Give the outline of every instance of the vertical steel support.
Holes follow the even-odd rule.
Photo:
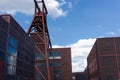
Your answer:
[[[44,0],[38,1],[34,0],[35,6],[35,11],[33,20],[28,30],[28,35],[32,38],[35,43],[35,47],[38,53],[39,51],[39,54],[42,54],[46,65],[46,71],[47,69],[46,73],[47,71],[46,75],[48,76],[44,76],[40,71],[42,70],[38,67],[40,66],[35,65],[36,70],[39,72],[40,72],[41,75],[39,76],[42,76],[44,80],[49,80],[51,79],[50,76],[49,60],[48,55],[48,49],[52,48],[51,42],[50,39],[48,30],[47,25],[46,19],[47,13],[48,13],[45,5]],[[42,8],[39,7],[39,4],[43,5],[42,6]],[[36,64],[39,62],[40,63],[40,59],[39,61],[37,59]]]
[[[47,75],[48,76],[48,80],[50,80],[50,69],[49,69],[49,62],[48,62],[48,51],[47,50],[49,49],[47,48],[48,46],[47,46],[48,44],[47,43],[48,40],[46,39],[46,35],[48,32],[46,33],[45,27],[46,25],[45,25],[45,16],[47,15],[45,13],[42,13],[42,16],[43,18],[42,18],[42,22],[43,22],[44,40],[45,41],[45,59],[46,59],[47,72],[48,74]],[[42,4],[42,10],[44,12],[44,3]],[[42,1],[43,2],[43,0]],[[49,40],[50,40],[50,39]]]

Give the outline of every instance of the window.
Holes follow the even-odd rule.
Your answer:
[[[16,67],[12,65],[8,65],[7,68],[8,74],[15,75],[16,71]]]
[[[48,53],[49,59],[53,59],[53,54],[54,53],[50,52]]]
[[[8,43],[14,47],[16,48],[18,45],[16,40],[11,36],[9,36],[8,39]]]
[[[40,53],[35,53],[35,59],[38,60],[44,59],[43,55]]]
[[[55,52],[52,54],[56,57],[61,57],[61,53],[59,52]]]
[[[10,45],[8,45],[8,55],[11,55],[16,57],[17,55],[17,50],[13,47]]]
[[[44,62],[39,62],[41,63],[36,63],[37,66],[45,66],[47,64]]]
[[[17,46],[18,48],[17,42],[13,37],[9,35],[8,40],[8,46],[6,59],[7,63],[7,73],[11,75],[15,75],[16,71],[16,67],[17,55]]]
[[[7,59],[7,63],[12,65],[16,65],[16,57],[12,56],[8,56],[7,54],[7,58],[5,59]]]
[[[61,59],[61,53],[59,52],[49,52],[48,55],[49,55],[49,59],[53,59],[53,58],[57,59]]]
[[[52,62],[48,64],[51,66],[61,66],[61,62]]]

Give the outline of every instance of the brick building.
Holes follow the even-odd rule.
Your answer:
[[[72,71],[71,56],[71,48],[52,48],[54,49],[50,49],[49,52],[49,61],[50,65],[51,75],[53,79],[51,80],[72,80]],[[52,57],[53,56],[55,57]]]
[[[71,58],[71,49],[69,48],[53,48],[48,50],[49,60],[50,72],[51,80],[72,80],[72,73]],[[42,60],[43,58],[37,55],[37,58],[35,59],[42,59],[38,61],[41,61],[35,65],[39,66],[37,67],[41,69],[41,73],[45,76],[46,76],[46,70],[45,65],[46,67],[45,60]],[[38,76],[37,74],[37,80],[42,79],[42,77],[38,75],[40,74],[38,73],[37,72]]]
[[[30,38],[17,22],[9,15],[0,15],[0,80],[33,80],[34,78],[34,65],[35,61],[34,48],[34,44],[32,40]]]
[[[45,61],[42,55],[38,53],[37,52],[34,41],[33,43],[33,38],[32,36],[32,40],[29,36],[21,27],[13,18],[11,15],[0,15],[0,80],[34,80],[34,79],[38,80],[42,80],[43,78],[41,74],[39,73],[42,73],[46,78],[47,76],[47,72],[45,67],[46,65]],[[71,55],[71,48],[52,48],[48,50],[48,56],[50,72],[50,76],[51,80],[72,80],[72,72]],[[37,68],[33,67],[35,66],[39,66]],[[40,49],[44,49],[42,48],[40,47]],[[37,40],[39,38],[38,36]],[[36,65],[35,63],[36,60]]]
[[[119,76],[120,72],[120,37],[114,37],[112,38],[98,38],[95,43],[87,59],[88,65],[88,72],[89,80],[119,80],[120,78],[120,74]]]

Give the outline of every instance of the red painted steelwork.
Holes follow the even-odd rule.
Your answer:
[[[35,11],[33,20],[29,28],[28,33],[35,43],[36,53],[38,53],[42,55],[44,59],[46,64],[47,76],[47,77],[43,75],[38,66],[36,65],[35,66],[37,67],[35,67],[38,72],[40,72],[41,75],[39,76],[42,76],[44,80],[50,80],[50,72],[48,58],[48,49],[52,48],[51,42],[50,39],[48,30],[47,25],[47,21],[46,17],[48,12],[47,11],[44,1],[45,0],[42,0],[38,1],[34,0],[35,6]],[[36,62],[36,64],[39,63],[38,59]],[[42,8],[41,9],[39,5],[41,5]]]

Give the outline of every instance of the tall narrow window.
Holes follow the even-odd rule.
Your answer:
[[[17,39],[15,39],[11,36],[9,34],[8,41],[8,46],[6,59],[7,63],[7,73],[11,75],[15,75],[16,71],[16,67],[17,55],[17,50],[18,44],[16,40]]]

